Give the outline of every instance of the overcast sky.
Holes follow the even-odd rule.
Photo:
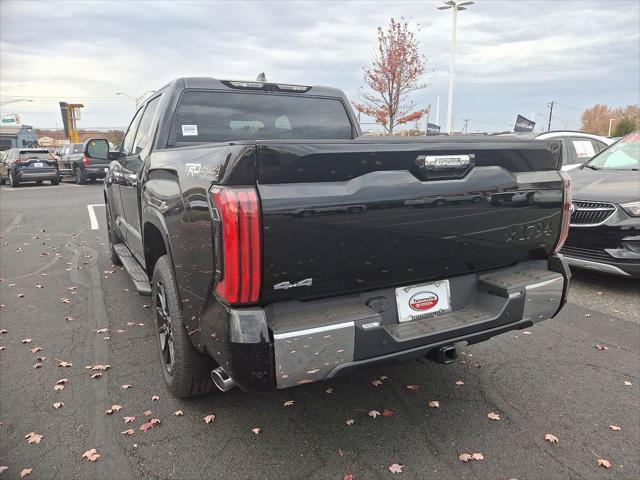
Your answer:
[[[127,126],[132,115],[135,101],[115,94],[122,91],[134,98],[179,76],[211,76],[219,78],[252,79],[263,71],[269,80],[302,84],[319,84],[340,87],[353,99],[362,83],[362,66],[369,62],[376,43],[376,27],[386,25],[391,17],[405,17],[414,26],[420,25],[420,50],[427,58],[429,87],[414,97],[422,106],[432,105],[431,122],[435,119],[437,96],[447,97],[452,10],[438,11],[439,2],[427,0],[409,2],[353,1],[223,2],[83,1],[77,2],[0,0],[0,86],[3,103],[20,95],[35,101],[2,106],[2,113],[21,113],[24,123],[40,128],[61,126],[58,100],[85,103],[79,128]],[[615,106],[640,103],[640,0],[574,1],[550,0],[478,0],[459,15],[454,100],[454,124],[457,131],[468,118],[470,132],[511,129],[517,113],[529,117],[535,111],[536,131],[545,120],[550,100],[556,101],[552,128],[580,128],[580,112],[597,102]],[[440,124],[446,124],[446,99],[440,101]]]

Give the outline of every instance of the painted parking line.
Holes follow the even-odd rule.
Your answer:
[[[105,206],[105,204],[88,204],[87,207],[89,214],[91,229],[94,230],[98,230],[99,226],[95,212],[94,207],[98,207]]]

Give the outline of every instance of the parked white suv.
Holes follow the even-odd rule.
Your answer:
[[[562,155],[563,161],[562,171],[568,171],[578,167],[609,146],[616,140],[614,139],[588,133],[573,131],[550,131],[535,136],[535,139],[545,140],[552,139],[562,139],[563,149]]]

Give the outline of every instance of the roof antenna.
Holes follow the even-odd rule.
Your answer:
[[[256,81],[263,82],[267,82],[267,80],[264,71],[257,76]]]

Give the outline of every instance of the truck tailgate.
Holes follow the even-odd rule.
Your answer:
[[[402,286],[505,266],[529,259],[546,258],[557,242],[561,226],[562,180],[557,170],[560,158],[558,145],[554,142],[484,139],[439,138],[431,141],[398,141],[302,142],[263,143],[258,146],[258,187],[263,215],[263,265],[262,302],[317,298],[392,286]],[[469,160],[468,167],[458,159]]]

